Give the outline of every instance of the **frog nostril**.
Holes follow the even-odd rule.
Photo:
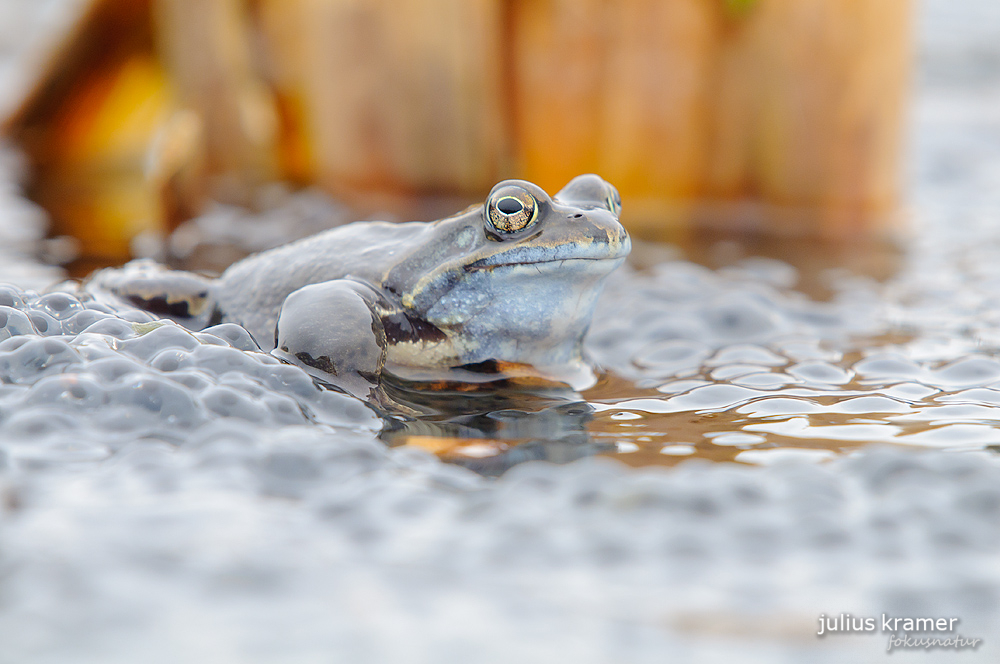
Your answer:
[[[578,219],[583,218],[584,215],[580,213],[576,213],[569,218],[574,219]]]

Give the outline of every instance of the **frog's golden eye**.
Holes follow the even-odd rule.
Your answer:
[[[493,228],[500,233],[513,233],[522,230],[531,224],[536,218],[538,207],[536,199],[526,190],[517,186],[508,186],[495,191],[491,197],[487,205],[489,221]]]

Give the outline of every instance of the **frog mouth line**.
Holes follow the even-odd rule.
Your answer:
[[[622,260],[624,256],[609,256],[605,257],[578,257],[557,259],[550,259],[534,261],[521,261],[505,263],[495,263],[491,264],[473,263],[464,267],[467,272],[492,270],[498,268],[512,268],[535,265],[537,266],[569,263],[581,261],[595,262],[606,261],[615,261]]]

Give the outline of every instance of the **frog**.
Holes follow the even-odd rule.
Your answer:
[[[583,354],[583,341],[606,278],[624,262],[631,249],[630,237],[620,221],[621,198],[614,186],[595,174],[576,176],[553,197],[527,180],[504,180],[494,186],[485,201],[439,221],[395,223],[379,221],[357,221],[244,258],[215,277],[171,269],[147,259],[95,272],[84,285],[89,292],[168,318],[194,331],[225,322],[244,326],[262,350],[303,369],[323,384],[369,400],[384,380],[421,384],[478,384],[534,378],[580,389],[595,382],[594,370]]]

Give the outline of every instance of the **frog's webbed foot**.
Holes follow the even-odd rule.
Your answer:
[[[85,290],[109,304],[124,303],[144,310],[164,318],[170,318],[190,329],[197,330],[219,323],[219,313],[211,293],[211,279],[191,272],[174,270],[148,259],[134,260],[120,268],[107,268],[95,272],[84,284]]]
[[[315,377],[362,399],[371,398],[377,391],[386,355],[386,338],[381,318],[376,311],[380,296],[370,288],[358,282],[341,279],[306,286],[290,294],[283,302],[277,323],[274,355],[280,359],[299,366]]]

